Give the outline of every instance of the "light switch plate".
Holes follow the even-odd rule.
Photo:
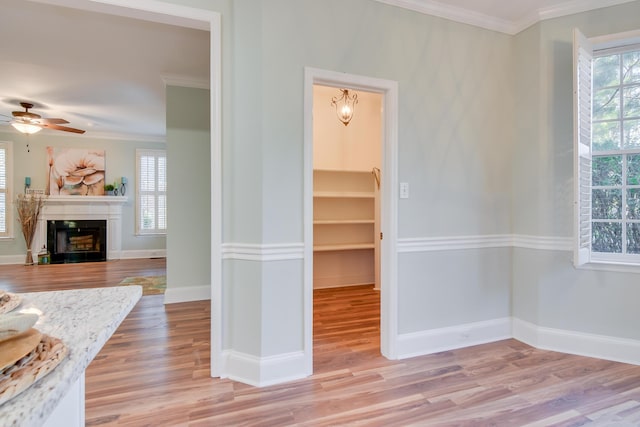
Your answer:
[[[409,183],[405,182],[401,182],[403,183],[400,183],[400,198],[403,199],[408,199],[409,197]]]

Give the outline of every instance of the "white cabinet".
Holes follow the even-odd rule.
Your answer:
[[[314,288],[332,287],[375,283],[376,277],[377,259],[376,230],[377,215],[376,208],[377,187],[372,173],[367,171],[348,171],[314,170]]]

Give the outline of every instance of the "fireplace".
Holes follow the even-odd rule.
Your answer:
[[[45,245],[50,253],[54,253],[54,247],[48,243],[48,222],[53,220],[57,223],[85,221],[100,221],[106,224],[106,235],[101,238],[100,242],[106,249],[106,260],[116,260],[121,258],[122,248],[122,208],[127,202],[127,196],[72,196],[49,196],[43,207],[38,223],[32,247],[35,255]],[[75,253],[76,260],[56,261],[57,262],[79,262],[80,253]]]
[[[51,263],[74,263],[94,261],[106,261],[107,257],[107,221],[103,220],[47,220],[47,247],[50,253]]]

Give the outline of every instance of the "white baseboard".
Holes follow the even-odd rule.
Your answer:
[[[137,259],[160,258],[166,258],[166,249],[151,249],[149,250],[131,250],[121,251],[120,255],[120,259]],[[25,260],[25,255],[5,255],[0,257],[0,265],[10,265],[23,264]],[[34,261],[37,261],[37,252],[34,256]]]
[[[186,287],[172,287],[168,285],[164,295],[164,304],[168,304],[206,300],[211,299],[211,286],[207,285]]]
[[[401,359],[430,354],[465,347],[487,343],[511,338],[511,318],[501,318],[492,320],[470,323],[466,324],[399,335],[397,343],[397,350],[398,358]]]
[[[493,320],[460,325],[399,335],[397,343],[398,358],[401,359],[440,352],[512,338],[516,339],[527,344],[540,349],[597,358],[636,365],[640,365],[640,341],[636,340],[570,331],[543,327],[515,318],[503,318]]]
[[[314,277],[313,282],[313,289],[321,289],[352,286],[365,285],[369,285],[375,283],[375,276],[371,274],[365,275],[357,275],[341,277]]]
[[[640,341],[636,340],[592,334],[542,327],[520,319],[513,318],[512,336],[516,339],[537,348],[589,357],[597,358],[636,365],[640,365]]]
[[[0,265],[5,265],[24,264],[26,255],[7,255],[3,256],[0,256]],[[35,260],[36,262],[37,260],[37,254]]]
[[[149,249],[145,250],[125,250],[121,251],[120,259],[135,259],[158,258],[166,258],[166,249]]]
[[[223,352],[223,373],[221,377],[237,381],[257,387],[263,387],[295,380],[307,377],[305,366],[305,357],[304,352],[295,352],[266,357],[259,357],[231,350],[227,350]]]

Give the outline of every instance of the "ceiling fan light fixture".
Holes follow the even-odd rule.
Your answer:
[[[39,132],[43,128],[29,123],[16,122],[12,122],[11,125],[17,130],[22,133],[27,134],[33,134]]]

